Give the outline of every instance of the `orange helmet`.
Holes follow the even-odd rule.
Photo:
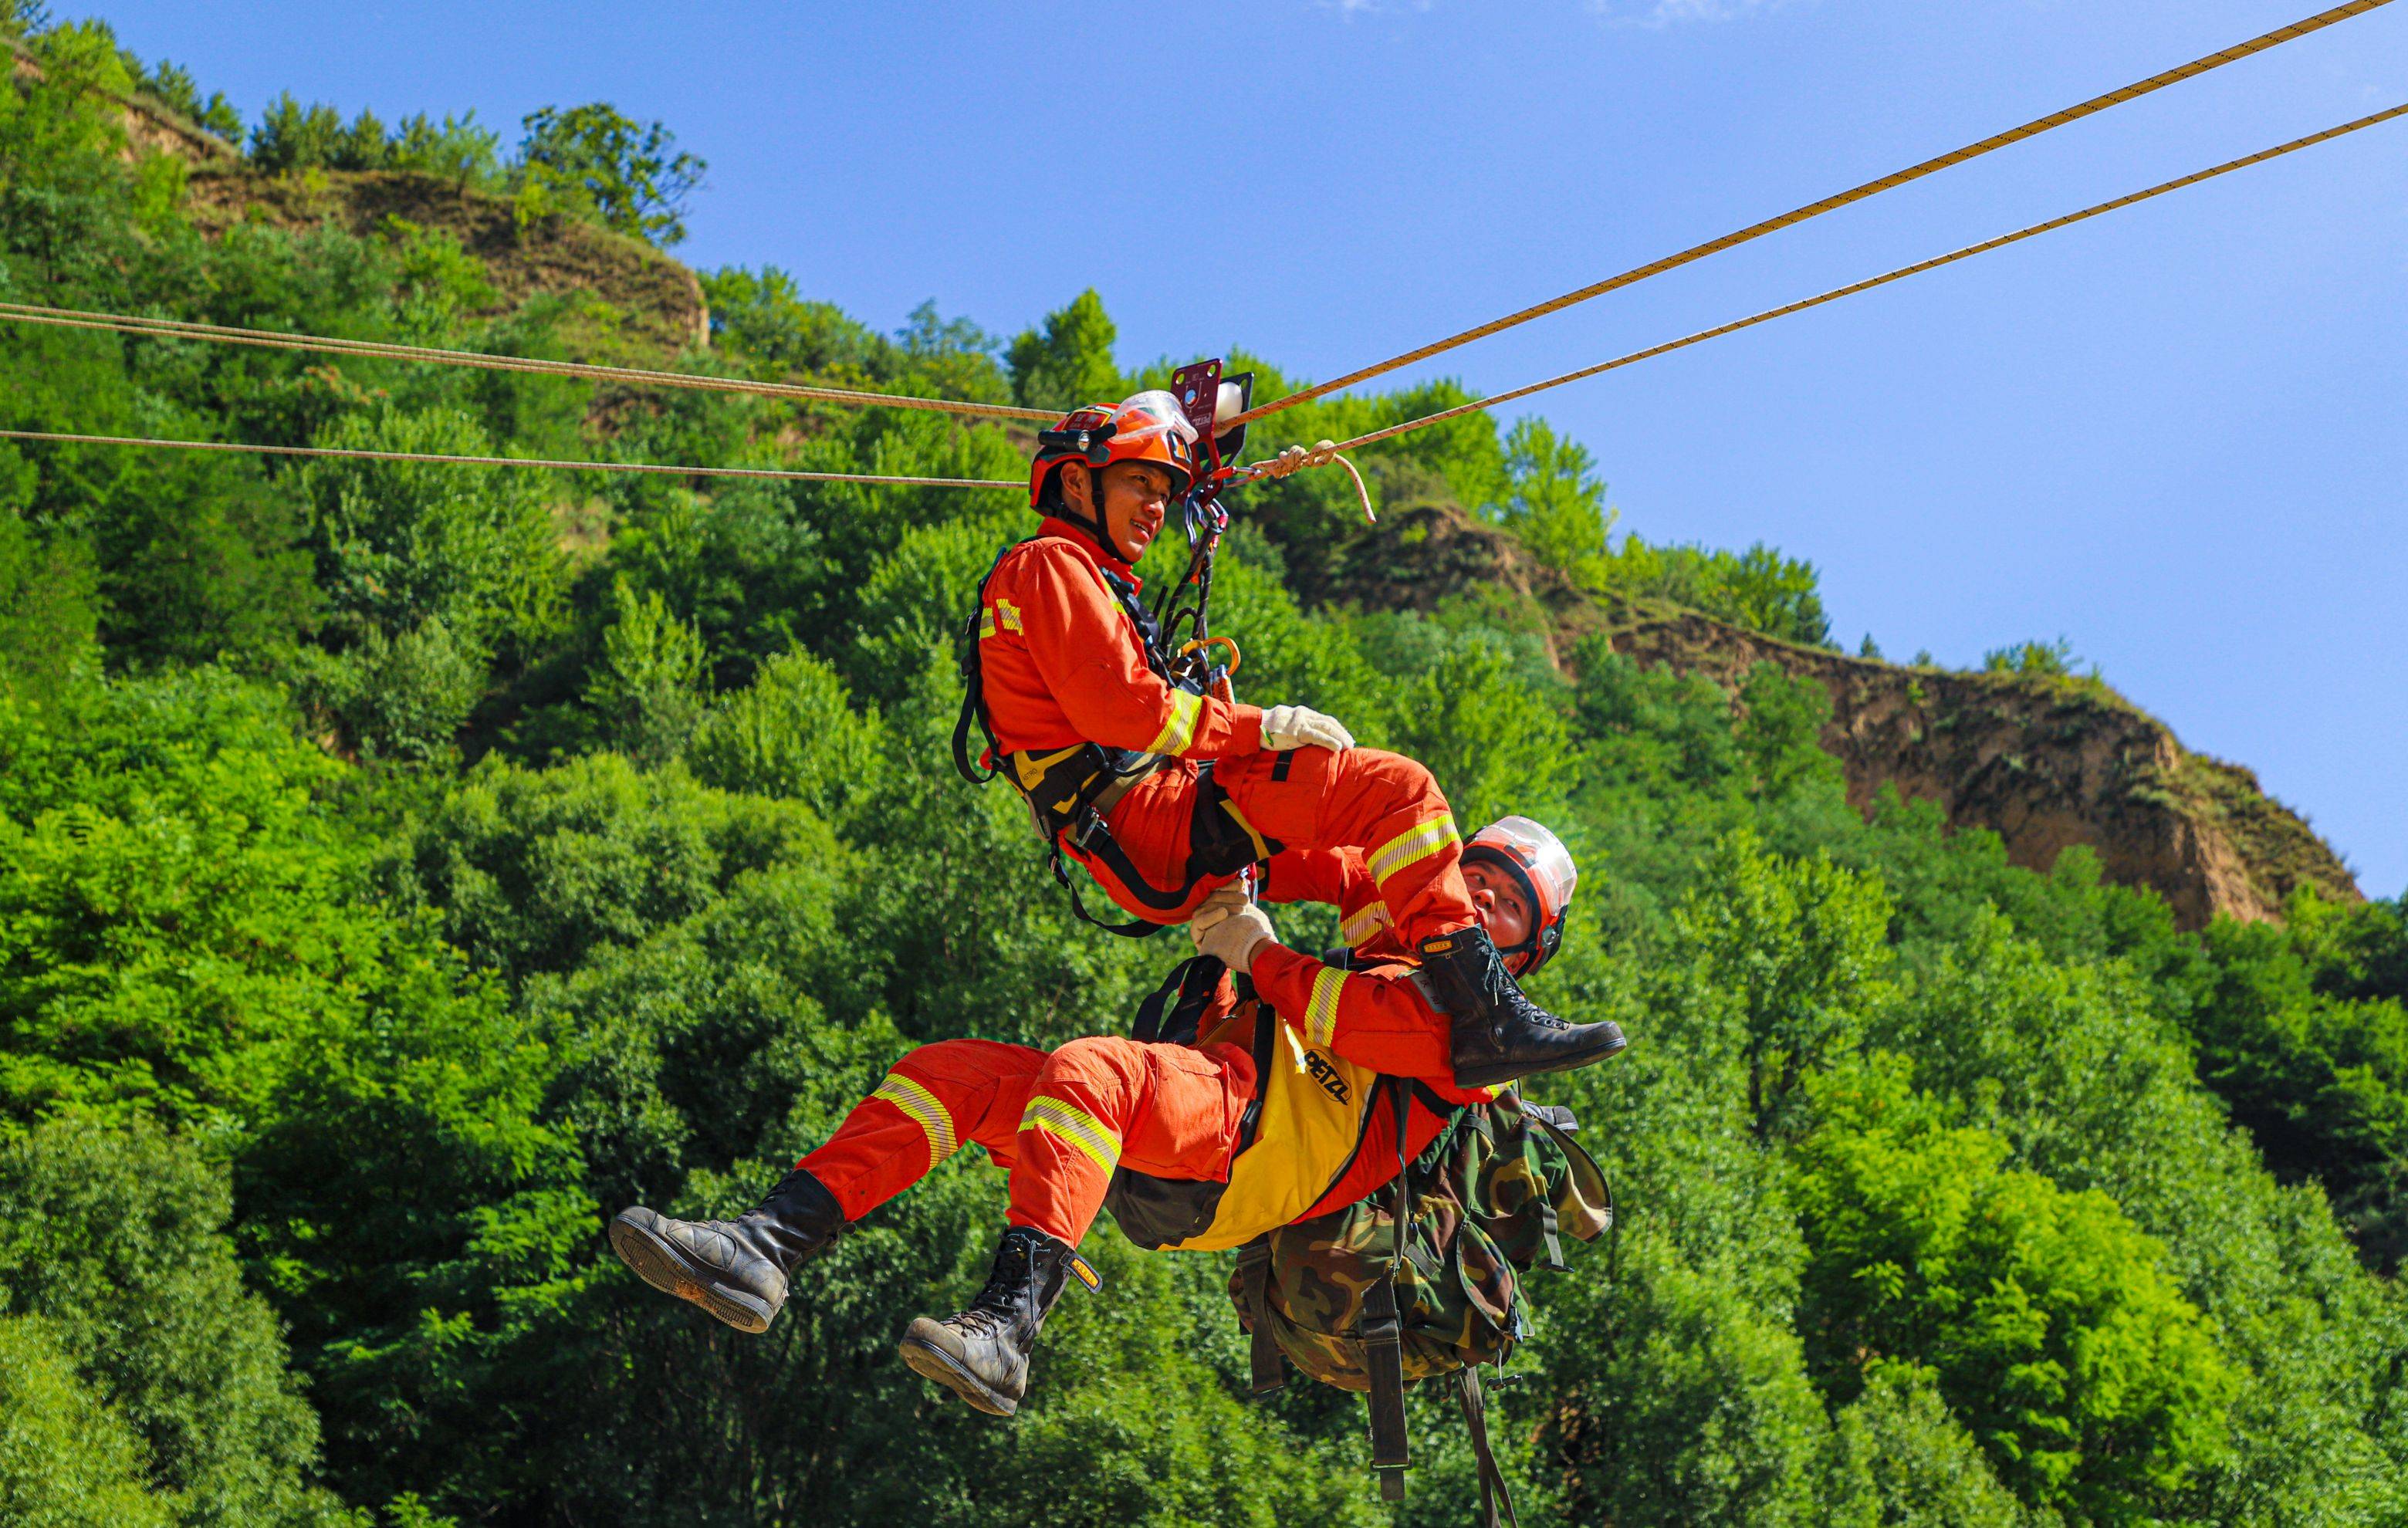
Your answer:
[[[1523,942],[1498,949],[1516,978],[1533,975],[1560,947],[1577,874],[1568,850],[1551,830],[1528,818],[1510,815],[1480,830],[1463,849],[1462,862],[1494,864],[1504,870],[1526,894],[1532,910],[1532,927]]]
[[[1031,464],[1030,507],[1042,507],[1046,483],[1062,462],[1078,457],[1098,470],[1115,462],[1142,461],[1156,463],[1171,472],[1175,495],[1184,495],[1194,481],[1197,432],[1171,393],[1158,389],[1135,394],[1118,405],[1094,404],[1071,411],[1054,428],[1039,433],[1039,448]]]

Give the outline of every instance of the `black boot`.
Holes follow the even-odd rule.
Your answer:
[[[1608,1021],[1573,1025],[1539,1007],[1520,991],[1484,929],[1475,926],[1424,940],[1417,949],[1421,969],[1437,992],[1440,1006],[1453,1019],[1452,1061],[1458,1087],[1492,1087],[1521,1077],[1574,1069],[1612,1056],[1627,1044],[1617,1024]]]
[[[848,1226],[845,1216],[826,1187],[799,1167],[787,1175],[760,1204],[735,1221],[684,1221],[639,1207],[622,1211],[609,1227],[610,1243],[620,1257],[650,1286],[697,1305],[725,1323],[750,1333],[764,1332],[787,1298],[789,1276],[797,1265],[826,1249]]]
[[[901,1358],[916,1372],[955,1391],[975,1408],[998,1416],[1012,1416],[1025,1392],[1030,1353],[1046,1315],[1074,1267],[1093,1288],[1094,1277],[1069,1245],[1032,1228],[1013,1226],[1003,1236],[989,1280],[967,1310],[940,1321],[923,1317],[912,1321],[899,1345]]]

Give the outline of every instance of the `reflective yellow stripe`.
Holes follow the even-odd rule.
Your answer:
[[[1022,610],[1008,600],[998,600],[996,608],[999,612],[1004,629],[1017,633],[1025,631]]]
[[[1383,902],[1373,902],[1344,920],[1340,926],[1341,941],[1351,947],[1360,946],[1382,929],[1393,926],[1393,916]]]
[[[1109,1174],[1115,1168],[1122,1145],[1119,1135],[1091,1115],[1062,1099],[1041,1095],[1029,1100],[1018,1128],[1022,1130],[1039,1130],[1054,1135],[1076,1148]]]
[[[1304,1027],[1308,1043],[1325,1048],[1332,1042],[1340,1000],[1347,974],[1337,967],[1324,967],[1315,977],[1306,1007]]]
[[[919,1122],[928,1140],[931,1169],[956,1151],[958,1143],[949,1113],[930,1091],[913,1079],[897,1073],[889,1073],[870,1096],[888,1102]]]
[[[1369,868],[1375,881],[1383,883],[1398,871],[1461,841],[1451,814],[1419,825],[1381,847],[1369,859]]]
[[[1174,691],[1171,695],[1172,708],[1170,717],[1157,735],[1144,751],[1175,756],[1182,754],[1192,741],[1200,714],[1201,695],[1184,691]]]
[[[982,609],[978,634],[980,640],[993,638],[996,634],[996,612],[991,608]]]

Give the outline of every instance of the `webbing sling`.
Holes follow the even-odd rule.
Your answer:
[[[1494,1456],[1485,1422],[1484,1396],[1476,1364],[1457,1371],[1457,1396],[1477,1462],[1482,1496],[1484,1528],[1501,1528],[1498,1506],[1503,1505],[1503,1521],[1518,1528],[1518,1520],[1504,1476]]]
[[[1391,1260],[1387,1274],[1368,1292],[1362,1338],[1365,1351],[1373,1467],[1379,1476],[1382,1499],[1393,1503],[1405,1500],[1404,1470],[1411,1465],[1401,1360],[1401,1321],[1396,1293],[1397,1279],[1404,1263],[1405,1240],[1411,1221],[1412,1196],[1408,1181],[1407,1141],[1410,1083],[1392,1078],[1389,1090],[1394,1109],[1398,1160]]]
[[[1284,1365],[1270,1322],[1268,1291],[1273,1253],[1268,1233],[1242,1246],[1238,1262],[1241,1293],[1251,1326],[1250,1363],[1250,1391],[1257,1395],[1274,1392],[1284,1386]]]

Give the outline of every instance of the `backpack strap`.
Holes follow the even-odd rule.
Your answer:
[[[1260,1395],[1280,1390],[1285,1382],[1282,1356],[1272,1331],[1268,1297],[1268,1285],[1272,1257],[1270,1236],[1267,1234],[1248,1242],[1240,1250],[1238,1266],[1241,1297],[1251,1332],[1251,1392]]]
[[[1518,1528],[1518,1520],[1504,1476],[1494,1456],[1485,1422],[1484,1394],[1478,1375],[1478,1365],[1473,1364],[1457,1371],[1457,1395],[1477,1463],[1482,1496],[1484,1528],[1501,1528],[1498,1506],[1503,1505],[1503,1521]]]
[[[1386,1079],[1394,1112],[1398,1166],[1392,1230],[1394,1244],[1388,1273],[1368,1291],[1362,1334],[1369,1387],[1369,1423],[1374,1470],[1379,1473],[1382,1499],[1393,1503],[1406,1499],[1403,1472],[1411,1464],[1401,1363],[1401,1321],[1396,1293],[1412,1199],[1407,1180],[1406,1139],[1411,1085],[1400,1079]]]

